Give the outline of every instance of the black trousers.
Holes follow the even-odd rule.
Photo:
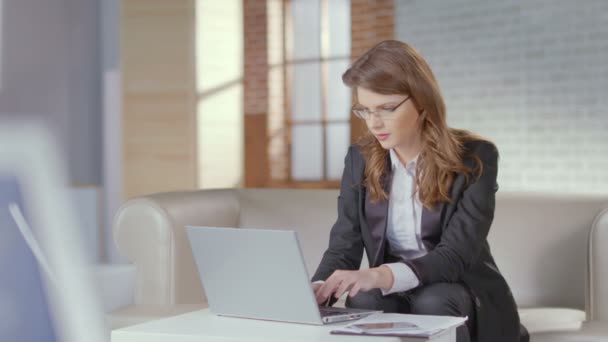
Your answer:
[[[476,340],[475,327],[475,307],[473,299],[470,293],[465,285],[458,283],[437,283],[407,291],[383,296],[380,290],[376,289],[366,292],[361,292],[354,297],[348,297],[346,303],[346,307],[379,310],[390,313],[405,313],[425,315],[468,316],[467,324],[457,328],[457,342],[468,342]]]

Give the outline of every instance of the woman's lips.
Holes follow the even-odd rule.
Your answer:
[[[378,140],[383,141],[388,139],[390,135],[391,134],[377,134],[376,136]]]

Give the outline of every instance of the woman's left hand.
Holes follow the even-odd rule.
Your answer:
[[[381,266],[374,268],[353,271],[341,270],[337,270],[314,292],[318,302],[324,302],[333,294],[336,298],[340,298],[344,293],[348,291],[350,297],[354,297],[360,291],[368,291],[375,288],[380,288],[389,289],[392,287],[393,277],[392,272],[388,266]]]

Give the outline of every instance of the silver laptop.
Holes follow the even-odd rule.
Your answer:
[[[319,325],[358,319],[381,311],[364,310],[344,308],[320,307],[317,303],[313,292],[295,231],[234,228],[186,227],[189,240],[211,311],[217,315]]]

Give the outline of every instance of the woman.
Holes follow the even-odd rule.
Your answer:
[[[352,112],[366,122],[369,133],[358,145],[351,147],[347,153],[338,204],[338,219],[331,231],[329,245],[312,280],[317,302],[331,304],[344,293],[348,292],[347,306],[403,313],[468,316],[467,324],[457,329],[457,341],[519,341],[519,319],[514,299],[490,252],[487,236],[494,216],[498,152],[492,143],[467,131],[449,128],[446,123],[446,109],[436,80],[429,66],[418,52],[407,44],[397,41],[384,41],[375,46],[354,62],[343,76],[344,83],[352,88],[356,101]],[[364,248],[370,265],[369,269],[359,270]]]

